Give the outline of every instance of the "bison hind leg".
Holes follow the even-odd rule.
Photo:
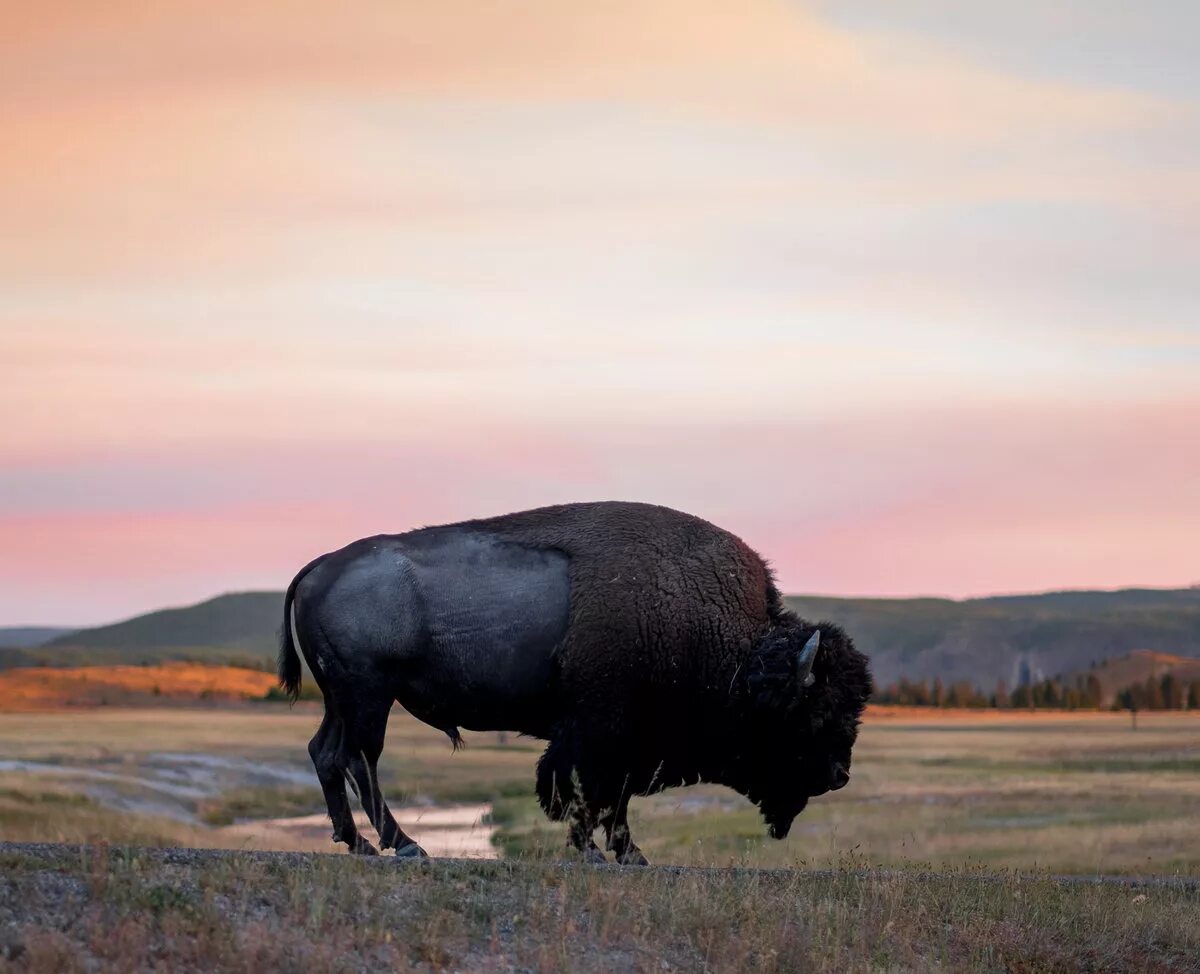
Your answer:
[[[344,774],[338,762],[338,755],[343,729],[340,722],[327,710],[325,717],[309,745],[309,752],[320,782],[334,830],[333,837],[335,842],[345,843],[351,852],[362,855],[376,855],[377,851],[371,842],[358,833],[346,793]]]

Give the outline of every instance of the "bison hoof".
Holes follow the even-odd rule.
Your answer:
[[[634,847],[617,857],[616,862],[622,865],[643,866],[649,866],[649,861],[640,850]]]
[[[602,851],[597,847],[594,846],[584,851],[584,860],[590,864],[607,864],[608,860]]]
[[[376,856],[380,853],[370,841],[360,836],[355,841],[350,851],[357,855]]]
[[[572,845],[567,845],[567,857],[570,859],[581,860],[586,863],[591,864],[607,864],[608,860],[599,847],[593,844],[589,847],[584,849],[580,849]]]
[[[411,841],[406,844],[395,849],[395,858],[400,859],[423,859],[428,858],[427,854],[415,841]]]

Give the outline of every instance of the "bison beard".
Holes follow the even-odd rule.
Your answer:
[[[764,560],[736,537],[698,518],[652,505],[607,502],[566,505],[359,541],[306,565],[288,589],[280,654],[280,681],[293,696],[299,692],[301,652],[324,696],[326,716],[309,747],[334,825],[334,839],[363,854],[376,850],[355,828],[344,786],[350,780],[382,842],[404,856],[425,854],[396,824],[379,789],[376,766],[392,701],[459,742],[459,729],[516,731],[550,741],[537,767],[536,794],[549,818],[568,821],[569,846],[596,860],[605,859],[591,837],[599,825],[619,863],[646,862],[629,833],[626,811],[631,797],[700,781],[728,785],[758,804],[771,835],[782,839],[809,799],[846,784],[860,716],[872,688],[866,661],[836,624],[810,624],[785,609]]]

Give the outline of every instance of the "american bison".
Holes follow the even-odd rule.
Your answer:
[[[736,536],[696,517],[645,503],[574,503],[357,541],[306,565],[287,588],[279,665],[281,685],[295,698],[301,688],[301,652],[324,696],[325,716],[309,747],[334,827],[334,838],[360,854],[377,851],[356,829],[343,782],[350,781],[382,843],[402,857],[425,854],[398,826],[381,794],[376,770],[393,701],[460,744],[459,728],[514,731],[550,742],[536,768],[536,795],[549,818],[568,821],[569,845],[594,861],[605,860],[592,835],[599,825],[618,863],[645,863],[625,819],[630,797],[697,782],[723,783],[758,805],[771,836],[782,839],[809,799],[847,784],[859,719],[872,688],[867,662],[838,625],[806,622],[785,608],[764,560]]]

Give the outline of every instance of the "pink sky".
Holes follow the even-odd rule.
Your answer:
[[[1073,34],[1121,54],[1088,61],[1074,45],[1027,44],[1016,13],[998,31],[985,3],[949,33],[917,3],[908,22],[886,4],[534,3],[515,5],[381,3],[323,9],[309,4],[40,4],[13,13],[0,50],[0,108],[8,150],[0,155],[0,624],[99,622],[240,587],[282,587],[309,557],[366,534],[574,499],[635,498],[686,508],[739,532],[774,562],[786,590],[843,594],[973,594],[1070,587],[1200,583],[1200,245],[1200,86],[1174,84],[1162,71],[1164,39],[1082,14]]]

